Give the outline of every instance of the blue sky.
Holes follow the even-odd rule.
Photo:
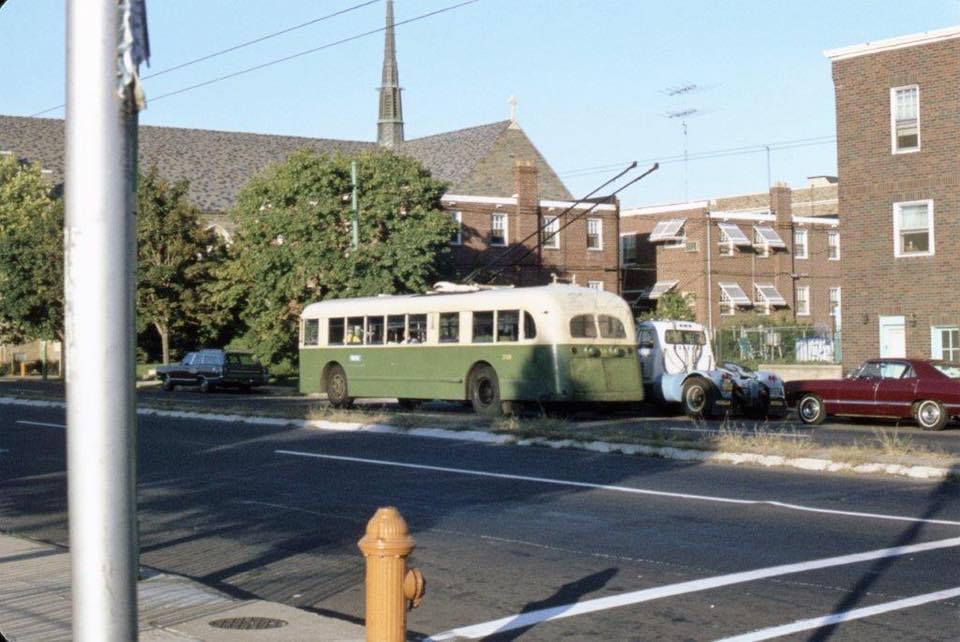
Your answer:
[[[397,28],[398,57],[408,139],[508,118],[507,97],[517,95],[519,123],[576,195],[582,195],[610,176],[609,167],[635,159],[669,159],[683,152],[681,125],[664,114],[689,108],[700,110],[688,122],[690,154],[833,136],[834,104],[830,66],[822,50],[960,24],[960,0],[713,0],[481,0],[475,3]],[[140,120],[144,124],[363,140],[375,138],[383,37],[378,33],[245,75],[150,103]],[[363,0],[159,0],[147,0],[152,54],[149,73],[358,4]],[[0,114],[29,115],[63,102],[64,0],[9,0],[0,12]],[[255,65],[383,27],[382,1],[349,13],[146,82],[147,99]],[[689,161],[686,194],[693,198],[766,190],[766,153],[758,152]],[[835,147],[830,142],[771,151],[771,180],[802,186],[806,176],[836,173]],[[624,206],[681,201],[684,197],[682,162],[668,162],[658,172],[621,195]],[[397,21],[456,4],[460,0],[394,0]],[[682,99],[668,97],[663,90],[691,83],[703,88]]]

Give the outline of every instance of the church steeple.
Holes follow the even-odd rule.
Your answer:
[[[386,0],[386,21],[384,59],[383,63],[382,82],[380,89],[379,112],[377,140],[378,144],[390,148],[403,142],[404,138],[401,93],[398,78],[394,29],[393,0]]]

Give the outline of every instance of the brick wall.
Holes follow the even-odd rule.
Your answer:
[[[599,204],[593,211],[586,213],[591,203],[582,204],[568,211],[573,202],[541,200],[538,193],[538,169],[534,163],[516,162],[515,167],[515,185],[517,190],[515,198],[488,198],[467,196],[444,198],[444,207],[451,212],[460,212],[462,229],[461,244],[452,247],[456,273],[447,277],[457,281],[475,268],[499,259],[496,268],[507,266],[495,282],[519,285],[536,285],[550,283],[554,277],[570,280],[585,286],[592,282],[601,282],[605,290],[619,294],[619,207],[617,202]],[[543,216],[559,216],[559,248],[538,247],[538,230]],[[507,247],[489,245],[494,213],[506,215],[507,221]],[[587,231],[589,219],[599,220],[602,244],[598,250],[587,247]]]
[[[844,367],[848,370],[864,359],[880,355],[880,315],[904,315],[906,355],[925,358],[931,355],[931,325],[960,326],[960,299],[956,276],[960,270],[960,215],[960,37],[841,59],[832,62],[836,96],[837,146],[840,184],[841,234],[844,240],[843,266]],[[893,203],[928,199],[933,201],[933,256],[894,257]],[[915,84],[919,86],[920,122],[920,148],[917,152],[893,154],[891,142],[891,88]]]

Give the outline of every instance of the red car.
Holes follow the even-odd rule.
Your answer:
[[[942,430],[951,417],[960,415],[960,364],[937,361],[887,358],[868,360],[844,380],[804,380],[787,382],[785,386],[788,403],[796,407],[801,422],[814,425],[822,423],[828,415],[847,415],[912,418],[925,430]]]

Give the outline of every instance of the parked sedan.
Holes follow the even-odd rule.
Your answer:
[[[937,361],[886,358],[869,360],[846,378],[834,380],[805,380],[786,382],[787,403],[795,405],[801,422],[808,424],[821,424],[828,415],[843,415],[912,418],[925,430],[942,430],[951,417],[960,416],[960,364]]]
[[[175,385],[189,385],[198,386],[201,392],[211,391],[214,387],[234,387],[248,392],[251,388],[267,383],[268,371],[253,354],[215,349],[205,349],[188,353],[180,363],[157,367],[156,376],[161,382],[164,390],[173,390]]]

